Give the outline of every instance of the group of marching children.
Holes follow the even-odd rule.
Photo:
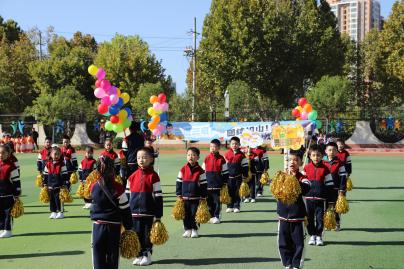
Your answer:
[[[289,166],[286,172],[295,176],[299,182],[301,189],[301,193],[295,202],[291,204],[287,204],[280,201],[277,202],[277,210],[279,222],[278,230],[278,245],[282,263],[286,269],[297,269],[303,267],[304,258],[303,254],[304,244],[304,222],[307,217],[307,231],[310,237],[308,245],[324,246],[323,234],[324,226],[324,218],[325,212],[328,208],[334,212],[336,217],[336,225],[335,232],[341,229],[340,223],[341,219],[340,215],[335,212],[335,205],[339,195],[345,195],[347,178],[351,174],[352,170],[351,160],[349,154],[345,149],[345,144],[343,140],[337,138],[337,143],[333,142],[327,142],[324,152],[319,145],[312,145],[308,150],[309,161],[304,167],[303,171],[299,172],[299,167],[303,164],[302,159],[304,154],[300,151],[293,151],[289,153]]]

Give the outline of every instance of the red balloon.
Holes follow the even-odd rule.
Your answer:
[[[119,122],[119,117],[115,115],[114,115],[110,117],[110,121],[115,124]]]
[[[101,84],[101,81],[100,80],[96,80],[95,85],[96,88],[100,88]]]
[[[292,111],[292,115],[295,117],[300,117],[300,111],[297,109],[293,109]]]
[[[160,93],[158,96],[158,102],[161,103],[165,103],[166,101],[166,95],[164,93]]]
[[[105,104],[101,104],[99,105],[98,106],[98,111],[100,114],[104,114],[108,112],[108,106],[104,105]]]
[[[307,99],[303,97],[298,100],[298,103],[301,107],[305,107],[303,106],[307,103]]]

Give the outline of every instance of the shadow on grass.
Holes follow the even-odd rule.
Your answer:
[[[12,236],[14,237],[18,237],[35,236],[45,236],[62,235],[66,235],[83,234],[91,234],[91,231],[66,231],[62,232],[46,232],[30,233],[16,234]]]
[[[276,212],[276,210],[243,210],[239,213],[272,213]]]
[[[366,189],[373,190],[386,190],[393,189],[391,190],[400,189],[404,189],[404,186],[389,186],[373,187],[356,187],[355,185],[354,189],[361,189],[368,190]]]
[[[327,245],[342,245],[361,246],[404,246],[404,241],[380,241],[376,242],[370,241],[326,241]]]
[[[91,217],[88,215],[86,216],[64,216],[65,219],[76,219],[81,218],[88,219]]]
[[[208,237],[217,238],[215,237],[224,238],[234,238],[253,237],[258,237],[273,236],[277,236],[277,234],[275,233],[244,233],[242,234],[212,234],[202,235],[199,237]]]
[[[44,204],[42,205],[24,205],[24,208],[49,208],[49,204]],[[83,206],[83,204],[65,204],[64,206],[66,207],[79,206]]]
[[[386,199],[356,199],[352,200],[348,199],[348,202],[377,202],[404,202],[404,200],[398,199],[384,200]]]
[[[236,257],[234,258],[219,258],[189,259],[168,259],[152,262],[155,264],[181,264],[191,266],[213,265],[222,264],[240,264],[257,263],[276,262],[280,262],[280,258],[273,258],[251,257]]]
[[[4,255],[0,255],[0,260],[3,259],[14,259],[31,258],[40,257],[59,256],[63,256],[80,255],[86,253],[83,251],[59,251],[59,252],[39,253],[32,253],[20,254]]]
[[[404,232],[404,228],[343,228],[344,231],[357,231],[370,232],[375,233],[392,232]]]
[[[49,211],[43,212],[25,212],[24,210],[24,215],[32,215],[45,214],[49,214],[50,212]]]
[[[278,220],[270,220],[264,219],[266,220],[224,220],[220,222],[223,223],[237,223],[241,224],[250,223],[271,223],[278,222]]]

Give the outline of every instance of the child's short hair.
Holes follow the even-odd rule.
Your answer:
[[[309,150],[309,155],[313,152],[319,152],[322,156],[323,154],[323,153],[319,145],[312,145]]]
[[[89,146],[86,146],[85,150],[86,152],[90,152],[93,153],[94,149],[93,151],[93,147]]]
[[[233,141],[235,141],[240,144],[240,139],[238,137],[234,136],[232,138],[231,136],[230,142]]]
[[[200,150],[198,148],[194,147],[190,147],[186,150],[188,151],[186,152],[191,151],[198,156],[200,156]]]
[[[9,154],[14,152],[14,143],[12,141],[8,141],[8,142],[4,144],[6,146],[9,153]]]
[[[154,158],[154,153],[150,148],[146,147],[143,147],[137,150],[139,151],[136,152],[142,152],[140,151],[146,152],[146,155],[147,153],[150,157]]]
[[[107,175],[112,173],[113,171],[114,173],[114,160],[111,159],[111,158],[104,156],[100,156],[97,161],[96,166],[97,171],[100,172],[101,175]]]
[[[52,142],[52,138],[48,137],[47,138],[46,136],[45,141],[49,141]]]
[[[345,140],[341,138],[337,138],[336,141],[336,143],[341,142],[339,143],[345,144]]]
[[[67,135],[63,135],[63,139],[70,140],[70,137]]]
[[[214,144],[218,146],[219,148],[221,144],[219,140],[218,139],[214,139],[209,142],[212,144]]]
[[[104,142],[104,144],[108,142],[111,142],[112,144],[112,139],[110,138],[106,138]]]
[[[8,155],[9,153],[10,155],[10,148],[6,145],[8,144],[2,144],[4,145],[0,145],[0,151],[2,149],[6,151]]]
[[[327,142],[326,148],[331,147],[335,147],[337,150],[338,147],[336,143],[334,142],[329,142],[328,144]]]
[[[289,153],[290,156],[295,156],[299,158],[301,160],[303,159],[303,155],[301,151],[299,150],[291,150]]]

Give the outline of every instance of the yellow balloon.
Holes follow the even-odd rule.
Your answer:
[[[149,107],[147,112],[148,112],[149,115],[152,116],[156,114],[156,112],[153,107]]]
[[[94,76],[96,75],[98,71],[98,67],[96,67],[96,66],[92,64],[92,66],[91,64],[88,68],[89,75],[90,74]]]
[[[122,92],[121,97],[123,100],[123,101],[125,105],[128,101],[129,103],[130,97],[128,93],[123,93]]]
[[[118,114],[119,119],[123,121],[126,117],[127,119],[128,114],[126,110],[120,110]]]
[[[117,89],[117,95],[120,96],[121,95],[121,91],[118,87]]]

